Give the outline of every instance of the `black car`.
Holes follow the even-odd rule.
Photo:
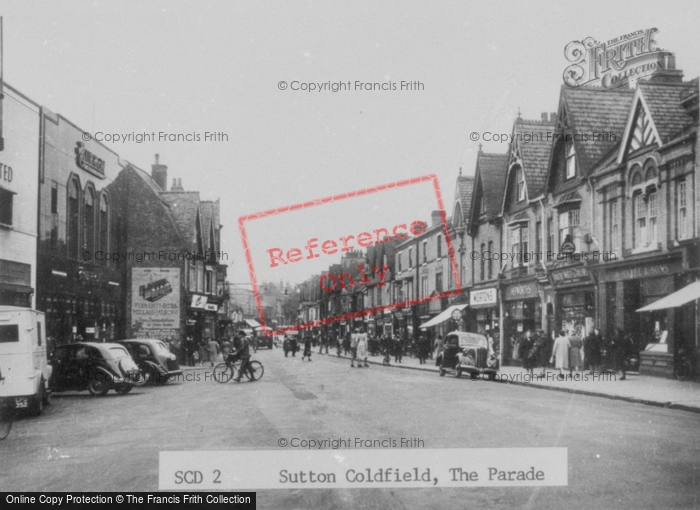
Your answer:
[[[474,333],[456,331],[449,333],[446,337],[443,352],[439,354],[436,363],[440,368],[440,376],[444,376],[449,371],[454,372],[456,377],[461,377],[463,372],[480,375],[495,380],[495,376],[498,372],[498,360],[490,350],[488,340],[485,336]]]
[[[121,340],[118,343],[126,348],[148,381],[156,384],[163,385],[170,379],[183,373],[178,363],[175,355],[171,353],[165,343],[160,340],[154,339],[136,339]]]
[[[53,371],[50,381],[50,387],[53,392],[88,390],[92,395],[105,395],[111,388],[120,394],[126,394],[136,385],[140,385],[142,380],[140,370],[123,345],[108,343],[79,342],[56,347],[51,357],[51,363]]]

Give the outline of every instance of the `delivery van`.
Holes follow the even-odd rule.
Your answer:
[[[0,399],[11,402],[16,410],[25,410],[34,415],[39,415],[50,400],[49,382],[52,368],[47,362],[47,353],[45,319],[44,313],[26,308],[10,306],[0,306],[0,371],[4,380],[0,383]]]

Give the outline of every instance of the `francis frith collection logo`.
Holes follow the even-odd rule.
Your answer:
[[[658,31],[655,27],[622,35],[605,42],[600,42],[591,37],[578,41],[571,41],[565,48],[565,57],[571,64],[565,70],[563,75],[564,83],[572,88],[585,85],[600,86],[606,89],[615,89],[635,81],[639,78],[646,77],[668,67],[673,57],[671,53],[657,47],[654,36]]]

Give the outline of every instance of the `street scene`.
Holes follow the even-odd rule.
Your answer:
[[[700,8],[688,0],[678,12],[651,3],[635,13],[597,1],[590,6],[613,11],[603,21],[585,6],[387,5],[211,4],[153,0],[122,8],[108,3],[61,5],[13,2],[0,15],[0,485],[3,503],[17,507],[90,492],[91,502],[126,507],[169,503],[191,508],[227,503],[256,508],[700,508],[700,65],[692,21]]]

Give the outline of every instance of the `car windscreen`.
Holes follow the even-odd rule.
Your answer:
[[[460,336],[460,347],[473,346],[484,348],[487,348],[488,344],[487,340],[485,337],[474,335],[467,336]]]

